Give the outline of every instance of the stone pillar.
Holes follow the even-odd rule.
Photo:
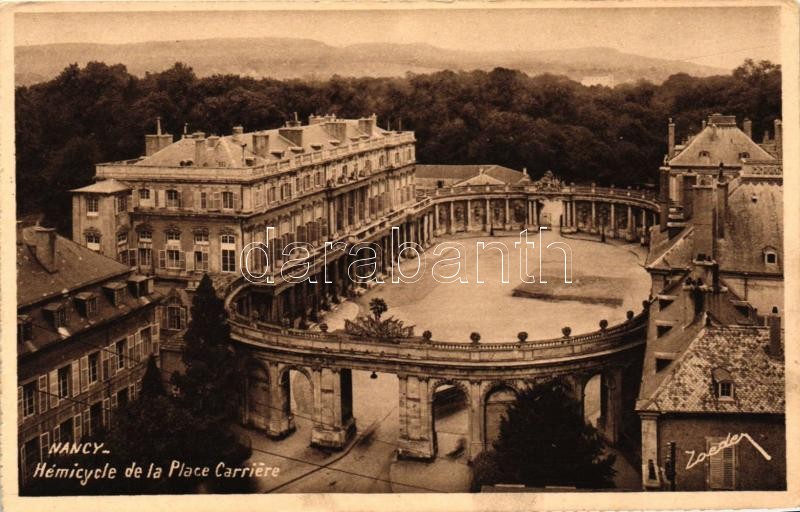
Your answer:
[[[328,222],[329,230],[329,234],[333,239],[337,231],[336,214],[336,202],[335,198],[332,198],[329,203],[329,217]]]
[[[642,455],[641,454],[642,468],[642,481],[645,489],[656,489],[660,487],[660,478],[658,450],[658,413],[640,413],[641,423]]]
[[[435,456],[434,442],[432,428],[433,420],[432,397],[429,397],[428,380],[402,374],[398,374],[399,384],[399,423],[398,456],[404,458],[430,459]]]
[[[591,201],[591,227],[590,225],[591,230],[596,231],[597,227],[596,214],[596,203],[595,201]]]
[[[576,209],[576,201],[572,199],[571,204],[571,214],[572,228],[577,230]]]
[[[617,231],[615,211],[615,205],[612,201],[610,204],[610,221],[612,230],[611,231],[611,235],[612,237],[616,237]]]
[[[627,209],[627,228],[628,234],[627,232],[628,239],[632,239],[634,237],[633,222],[633,217],[632,206],[628,204]]]
[[[336,449],[343,449],[356,430],[355,421],[352,414],[352,381],[351,370],[322,368],[312,370],[312,384],[314,395],[314,424],[312,430],[311,444],[320,447]]]
[[[450,204],[449,230],[448,232],[451,234],[454,234],[456,230],[455,229],[455,210],[454,205],[455,201],[451,201]]]
[[[493,219],[493,213],[491,209],[491,201],[488,197],[486,200],[486,210],[485,229],[487,232],[490,228],[490,225],[492,225]]]
[[[641,210],[641,216],[642,234],[642,238],[646,237],[647,233],[647,226],[646,211],[643,207]]]
[[[255,367],[250,369],[247,375],[243,415],[243,422],[256,428],[269,432],[270,410],[271,405],[270,402],[271,395],[269,381],[269,372],[268,368]]]
[[[471,231],[472,225],[471,199],[467,199],[466,202],[466,214],[465,219],[466,227],[466,231]]]
[[[539,216],[538,205],[538,201],[533,201],[533,219],[532,224],[537,227],[539,226]]]
[[[532,204],[530,200],[528,200],[527,202],[526,200],[527,206],[527,220],[526,224],[530,227],[533,223],[532,220],[533,216],[532,211]]]
[[[439,204],[438,203],[434,205],[434,231],[438,236],[440,228],[439,224],[440,212],[439,208]]]
[[[277,363],[270,363],[268,368],[269,378],[269,394],[270,412],[267,433],[270,437],[277,438],[283,438],[292,433],[296,429],[293,416],[291,411],[290,394],[289,369],[281,372]]]
[[[509,200],[507,197],[505,200],[505,213],[504,226],[504,230],[506,230],[510,229],[510,207]]]
[[[468,423],[468,436],[469,442],[467,456],[468,460],[471,461],[484,450],[484,404],[482,403],[483,389],[481,382],[477,381],[470,381],[469,386],[469,395],[466,400],[469,404]]]
[[[622,423],[622,372],[620,368],[610,368],[602,375],[602,385],[605,392],[600,394],[605,396],[604,419],[603,432],[608,441],[613,445],[618,442]]]

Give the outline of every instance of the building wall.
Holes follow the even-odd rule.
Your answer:
[[[671,441],[676,442],[677,475],[676,484],[678,491],[692,491],[707,490],[708,462],[702,462],[686,470],[691,455],[685,452],[693,450],[696,455],[707,451],[706,437],[725,437],[729,434],[747,433],[771,456],[771,460],[766,460],[745,438],[737,446],[736,490],[777,490],[786,488],[786,450],[785,423],[783,415],[738,415],[679,415],[661,416],[658,421],[658,438],[659,464],[663,466],[666,455],[667,443]]]
[[[128,210],[117,212],[117,196],[126,194],[111,195],[107,194],[94,194],[78,193],[73,195],[72,222],[73,229],[72,240],[86,247],[86,231],[93,230],[99,232],[101,236],[100,241],[100,253],[117,260],[118,248],[116,235],[119,229],[128,226]],[[100,205],[96,214],[87,211],[87,197],[96,197]]]
[[[737,295],[747,301],[763,315],[771,312],[773,307],[779,307],[779,312],[783,312],[784,300],[784,284],[782,278],[778,279],[762,278],[725,276],[724,281]]]
[[[127,389],[129,399],[133,399],[139,390],[147,359],[150,354],[158,355],[159,329],[156,321],[155,302],[121,319],[116,320],[85,333],[74,336],[22,359],[18,364],[18,393],[21,397],[22,387],[31,382],[37,382],[37,388],[42,383],[44,392],[37,392],[35,396],[35,413],[27,418],[21,413],[18,423],[18,439],[21,461],[28,455],[23,447],[30,441],[38,439],[37,447],[40,452],[26,460],[36,462],[41,461],[49,443],[69,439],[57,427],[66,421],[73,419],[73,435],[78,429],[74,426],[80,422],[80,431],[83,438],[88,434],[85,427],[91,406],[98,403],[105,410],[103,422],[107,426],[110,419],[108,410],[118,406],[117,393]],[[98,352],[99,364],[97,381],[90,383],[81,371],[81,360],[93,352]],[[58,369],[70,364],[69,395],[63,399],[56,399],[58,383],[53,381]],[[121,340],[126,340],[125,368],[110,371],[116,357],[111,355],[115,348],[114,344]],[[138,332],[151,326],[152,342],[148,347],[143,342],[136,348],[136,340],[141,339]],[[128,352],[132,344],[134,349]]]

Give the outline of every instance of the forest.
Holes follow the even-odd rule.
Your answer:
[[[69,190],[92,183],[95,163],[138,157],[144,153],[144,134],[154,133],[156,116],[161,116],[163,128],[177,137],[185,130],[227,135],[235,125],[243,125],[246,131],[276,128],[297,113],[303,121],[311,114],[331,113],[348,118],[377,114],[380,126],[415,131],[419,164],[497,164],[527,171],[534,180],[549,169],[568,182],[623,186],[645,186],[654,182],[665,153],[668,118],[675,119],[678,141],[700,129],[702,119],[715,111],[752,119],[754,139],[759,141],[781,111],[781,68],[772,62],[747,60],[729,75],[700,78],[682,74],[673,75],[659,85],[644,81],[612,87],[586,86],[562,76],[548,75],[529,76],[513,69],[463,72],[442,71],[430,74],[409,74],[401,78],[349,78],[337,76],[321,81],[256,79],[234,75],[197,76],[191,68],[179,62],[165,71],[138,77],[128,72],[124,65],[90,62],[84,67],[69,65],[53,80],[15,89],[17,215],[34,216],[69,236],[71,202]]]

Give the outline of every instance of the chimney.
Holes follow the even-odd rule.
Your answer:
[[[152,135],[145,135],[145,156],[150,156],[154,154],[173,143],[173,138],[171,134],[164,134],[161,130],[161,118],[157,116],[157,127],[156,134]]]
[[[286,123],[287,127],[300,127],[301,125],[297,112],[293,112],[293,119],[289,121]]]
[[[752,122],[749,118],[745,118],[743,121],[743,129],[744,133],[748,136],[748,138],[752,139]]]
[[[279,135],[287,139],[295,146],[303,148],[303,128],[299,124],[295,125],[292,123],[287,123],[287,127],[282,128],[278,129]]]
[[[359,130],[371,136],[374,128],[376,125],[376,117],[374,113],[372,116],[366,118],[362,118],[358,120],[358,124]]]
[[[214,148],[218,145],[219,141],[219,137],[215,135],[214,135],[207,137],[206,142],[208,147],[213,149]]]
[[[333,138],[342,142],[346,142],[346,123],[342,121],[338,121],[334,119],[324,124],[326,130]]]
[[[205,139],[201,137],[197,137],[197,134],[195,134],[195,147],[194,166],[202,166],[205,159],[205,148],[206,144]]]
[[[269,151],[269,132],[256,132],[252,134],[253,142],[253,152],[258,156],[263,158],[267,158]]]
[[[774,140],[775,144],[776,152],[779,156],[782,156],[782,123],[781,119],[774,119]]]
[[[728,202],[728,195],[729,185],[727,180],[720,176],[717,185],[717,203],[715,213],[716,235],[719,238],[724,238],[725,234],[725,224]],[[720,174],[722,173],[722,169],[720,167]]]
[[[669,118],[668,129],[668,154],[671,159],[674,151],[675,145],[675,125],[672,118]]]
[[[770,356],[778,358],[778,357],[782,357],[783,353],[781,339],[781,317],[777,315],[777,308],[773,308],[773,313],[768,316],[769,334],[769,342],[768,351]]]
[[[35,244],[35,252],[37,260],[43,265],[48,272],[52,273],[57,270],[56,257],[56,229],[37,226],[33,228],[33,244]]]
[[[707,124],[707,122],[704,118],[701,122],[701,130],[706,128]]]
[[[242,136],[244,131],[242,126],[234,126],[232,129],[232,140],[237,143],[241,142]]]
[[[694,251],[693,258],[697,258],[698,254],[713,257],[714,237],[714,214],[715,206],[713,185],[703,183],[693,186],[692,197],[693,201],[692,210],[694,229]]]

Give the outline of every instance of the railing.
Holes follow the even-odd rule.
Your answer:
[[[565,196],[586,195],[600,197],[605,197],[609,196],[651,203],[653,207],[657,209],[657,196],[654,192],[610,187],[567,186],[554,188],[540,188],[533,185],[470,185],[472,186],[438,188],[428,193],[433,197],[446,197],[476,194],[536,194],[556,196]]]
[[[408,360],[429,360],[442,363],[521,363],[560,358],[570,358],[623,350],[644,343],[648,312],[644,311],[632,319],[607,329],[575,336],[536,341],[500,343],[469,343],[427,342],[418,337],[400,340],[396,343],[389,341],[358,338],[342,332],[326,333],[284,328],[238,316],[229,320],[232,335],[241,342],[256,346],[266,346],[275,349],[334,355],[378,358],[379,362],[391,359]]]

